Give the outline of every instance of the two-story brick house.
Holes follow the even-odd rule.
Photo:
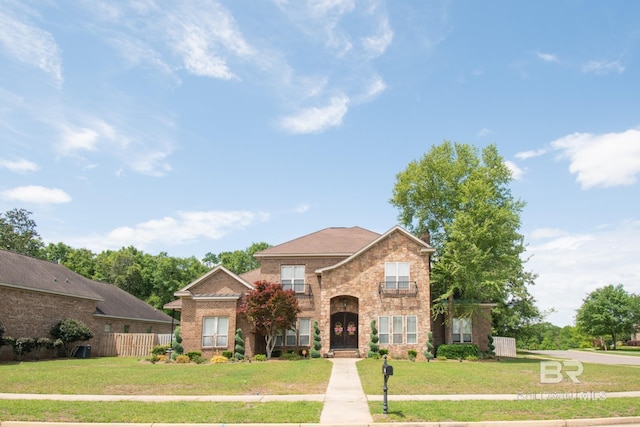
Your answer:
[[[486,347],[486,340],[477,339],[490,333],[490,322],[470,320],[432,324],[430,282],[430,258],[434,250],[429,244],[397,226],[382,235],[359,227],[345,228],[327,228],[256,253],[254,257],[261,263],[258,269],[238,276],[220,265],[174,294],[180,299],[164,306],[181,311],[182,342],[185,350],[201,350],[204,356],[210,356],[217,351],[233,350],[235,330],[243,329],[247,356],[265,352],[264,337],[251,336],[249,324],[236,312],[241,299],[258,279],[280,284],[296,293],[301,311],[293,328],[278,337],[276,348],[283,350],[310,348],[313,340],[313,323],[318,321],[323,352],[344,350],[353,355],[367,355],[371,333],[371,321],[376,320],[380,347],[389,349],[392,355],[407,356],[407,349],[416,349],[420,355],[425,348],[429,330],[433,331],[437,344],[448,342],[474,342]]]

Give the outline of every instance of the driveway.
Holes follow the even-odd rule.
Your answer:
[[[586,363],[594,363],[620,365],[640,365],[640,356],[630,356],[615,354],[609,354],[602,352],[595,352],[571,350],[538,350],[536,351],[529,351],[529,352],[542,355],[546,355],[554,358],[571,359]]]

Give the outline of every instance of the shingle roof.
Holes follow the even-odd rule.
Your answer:
[[[346,227],[330,227],[301,237],[264,250],[256,253],[253,257],[260,258],[274,256],[281,256],[290,255],[295,256],[304,255],[327,256],[338,255],[347,256],[356,252],[376,239],[380,237],[380,234],[358,227],[344,228]]]
[[[96,314],[112,317],[162,322],[171,322],[171,317],[114,285],[95,281],[86,278],[59,264],[7,251],[0,250],[0,286],[2,285],[92,300],[96,301]]]
[[[0,250],[0,284],[58,294],[96,300],[102,300],[101,296],[87,285],[90,280],[70,270],[62,265],[7,251]]]

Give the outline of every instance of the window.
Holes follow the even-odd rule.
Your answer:
[[[400,289],[404,290],[409,289],[409,262],[385,262],[385,289]]]
[[[453,343],[472,343],[472,325],[471,318],[454,318],[452,324],[453,322]]]
[[[402,344],[403,342],[403,317],[401,316],[393,316],[393,344]]]
[[[293,290],[297,293],[304,293],[305,289],[305,266],[281,266],[281,282],[283,289],[288,290]]]
[[[389,317],[384,316],[380,317],[379,316],[378,324],[379,322],[378,329],[379,343],[382,344],[389,344]]]
[[[147,333],[152,333],[152,326],[148,326],[147,329]]]
[[[130,329],[130,325],[124,325],[123,332],[125,333],[129,333]]]
[[[110,333],[111,331],[111,324],[107,324],[109,323],[105,324],[104,324],[103,328],[103,332],[106,333]]]
[[[417,316],[406,316],[406,344],[417,344]]]
[[[299,318],[298,339],[298,344],[301,346],[310,346],[310,331],[311,325],[310,318]]]
[[[203,320],[202,347],[222,347],[226,348],[228,345],[228,317],[205,317]]]
[[[283,342],[283,335],[280,331],[276,336],[275,347],[286,346],[310,346],[310,338],[311,322],[310,318],[300,318],[298,321],[298,329],[294,326],[285,332]]]
[[[409,315],[405,316],[382,316],[378,318],[378,335],[380,345],[389,344],[417,344],[417,316],[413,315]]]

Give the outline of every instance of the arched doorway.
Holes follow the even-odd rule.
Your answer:
[[[331,336],[330,343],[331,349],[358,349],[358,302],[357,298],[344,296],[332,298],[331,307]]]

